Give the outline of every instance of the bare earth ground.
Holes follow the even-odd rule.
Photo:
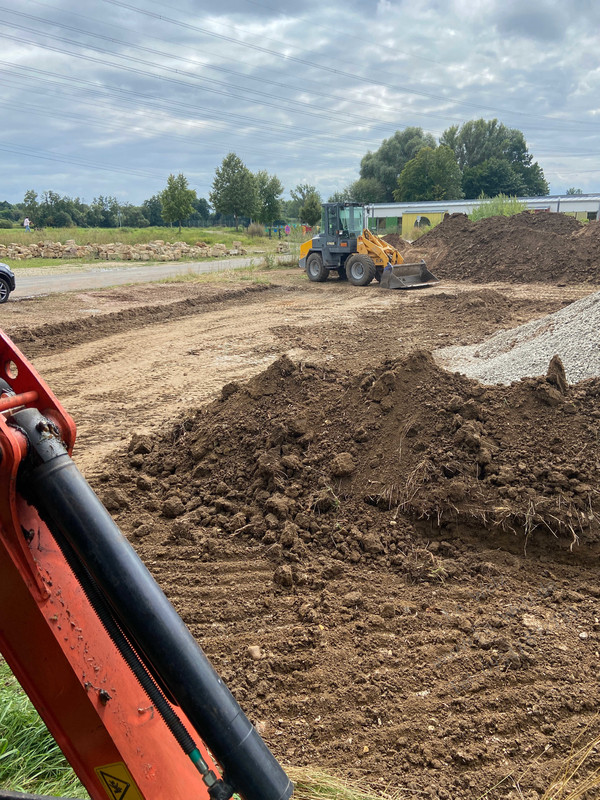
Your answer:
[[[333,409],[336,384],[347,389],[356,376],[381,369],[382,362],[443,345],[474,343],[497,331],[553,311],[593,290],[589,285],[450,283],[421,292],[383,292],[376,285],[360,289],[335,280],[312,285],[296,270],[267,272],[271,284],[226,281],[130,287],[8,303],[0,309],[3,329],[12,336],[76,420],[79,435],[74,455],[244,708],[283,763],[317,766],[413,797],[452,798],[540,796],[580,735],[582,744],[598,733],[599,595],[595,544],[568,547],[550,537],[525,543],[521,536],[459,521],[440,527],[367,507],[360,532],[332,516],[292,520],[273,503],[270,514],[252,523],[253,504],[271,496],[279,478],[266,463],[251,501],[227,470],[236,458],[229,441],[238,419],[254,426],[256,441],[279,422],[280,409],[288,403],[287,420],[319,412],[320,437],[326,442],[329,408],[315,408],[316,390],[301,402],[252,383],[257,414],[232,400],[229,416],[217,409],[208,450],[214,449],[212,467],[178,474],[176,430],[199,406],[221,396],[221,387],[253,378],[284,353],[296,364],[313,363],[305,379],[328,384]],[[245,435],[248,470],[262,453]],[[176,496],[195,516],[177,524]],[[280,443],[292,475],[294,447]],[[232,521],[235,512],[250,521],[251,534]],[[302,498],[302,488],[291,482],[285,496]],[[348,423],[356,442],[363,419]],[[143,446],[126,451],[134,433]]]

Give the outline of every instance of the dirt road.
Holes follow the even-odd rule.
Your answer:
[[[193,274],[198,275],[240,269],[258,263],[262,257],[258,255],[253,257],[242,257],[200,262],[189,261],[183,262],[160,263],[151,265],[129,265],[125,266],[121,263],[104,263],[100,265],[73,264],[71,269],[57,272],[42,268],[22,269],[16,268],[16,287],[11,299],[18,299],[58,292],[81,291],[128,284],[146,283],[184,274]]]

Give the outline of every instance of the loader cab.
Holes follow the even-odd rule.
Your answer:
[[[321,231],[326,234],[328,239],[340,237],[344,239],[356,238],[362,233],[363,227],[363,207],[357,204],[347,203],[342,204],[338,203],[325,203],[322,209],[322,216]]]

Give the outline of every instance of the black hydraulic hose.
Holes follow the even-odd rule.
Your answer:
[[[77,558],[72,548],[60,531],[53,531],[53,536],[62,553],[83,591],[106,631],[150,700],[183,750],[188,756],[196,748],[196,744],[162,693],[117,623],[103,596],[85,567]]]
[[[168,691],[174,698],[223,768],[225,781],[247,800],[287,800],[292,794],[294,786],[212,667],[187,628],[79,471],[47,421],[36,410],[28,409],[14,414],[11,419],[27,436],[31,448],[19,486],[22,493],[33,504],[52,531],[60,531],[76,556],[84,565],[108,603],[121,629],[160,677]]]

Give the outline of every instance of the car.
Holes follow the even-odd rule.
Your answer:
[[[7,264],[0,262],[0,304],[5,303],[8,299],[10,294],[15,288],[15,276],[13,272]]]

